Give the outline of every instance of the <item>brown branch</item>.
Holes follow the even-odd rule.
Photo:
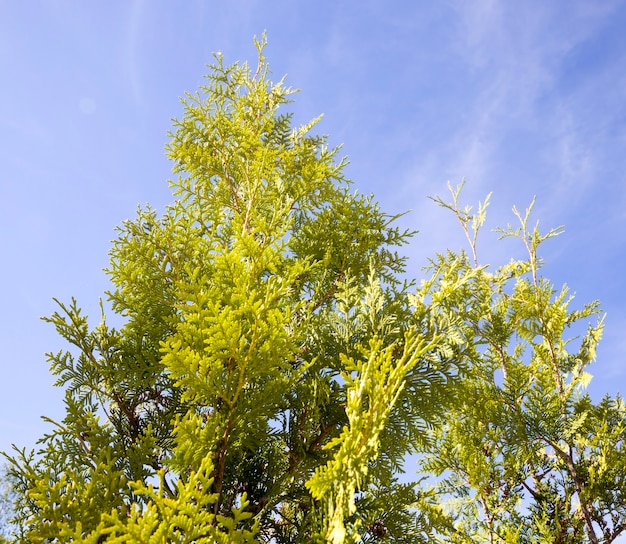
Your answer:
[[[214,515],[218,515],[221,504],[224,473],[226,466],[226,456],[231,429],[233,424],[232,413],[228,420],[220,442],[220,448],[217,457],[217,465],[213,472],[213,492],[217,494],[218,496],[213,506],[213,511]]]
[[[574,487],[579,498],[581,510],[583,516],[589,539],[594,544],[599,544],[598,538],[593,527],[593,522],[591,514],[584,491],[582,487],[582,481],[576,469],[573,458],[573,449],[568,445],[568,451],[566,452],[546,436],[541,435],[541,439],[553,449],[557,456],[564,460],[567,466],[568,471],[574,484]]]
[[[314,304],[310,311],[313,313],[326,302],[334,295],[337,289],[338,285],[345,277],[345,273],[342,271],[338,273],[336,278],[331,285],[324,295]]]

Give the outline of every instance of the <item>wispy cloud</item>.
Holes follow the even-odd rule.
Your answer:
[[[141,36],[141,28],[144,5],[144,0],[133,0],[128,17],[128,30],[126,38],[126,61],[129,83],[134,102],[138,106],[143,103],[143,96],[141,80],[139,51]]]
[[[570,54],[601,30],[618,4],[603,3],[603,7],[590,7],[588,2],[573,2],[564,10],[563,5],[509,4],[492,1],[478,2],[454,2],[456,17],[455,39],[449,44],[451,54],[457,57],[460,83],[467,86],[467,95],[463,98],[464,116],[458,120],[457,127],[442,144],[429,151],[425,162],[422,157],[414,170],[431,179],[436,171],[460,172],[486,188],[526,196],[518,183],[507,185],[503,173],[513,180],[522,178],[523,172],[506,172],[507,137],[517,132],[523,140],[520,144],[534,148],[533,161],[541,160],[544,171],[551,175],[545,182],[547,187],[546,208],[552,207],[558,202],[576,203],[583,197],[585,190],[597,171],[600,158],[588,132],[582,129],[594,95],[604,84],[601,73],[593,86],[581,85],[579,89],[563,88],[563,64]]]

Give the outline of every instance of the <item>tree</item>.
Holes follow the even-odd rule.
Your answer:
[[[425,437],[428,421],[449,401],[448,385],[460,371],[440,338],[432,334],[424,312],[411,308],[408,285],[398,279],[405,262],[395,249],[409,239],[371,198],[352,192],[342,172],[344,162],[322,137],[310,134],[317,121],[293,129],[290,114],[281,112],[293,92],[282,83],[270,83],[262,43],[258,41],[259,63],[254,73],[245,65],[225,66],[219,56],[200,92],[186,95],[184,117],[176,122],[167,151],[178,176],[171,184],[176,199],[160,217],[152,208],[139,210],[137,218],[122,225],[111,252],[111,308],[126,321],[119,330],[108,325],[103,311],[101,323],[92,329],[75,301],[63,305],[48,320],[73,348],[49,356],[51,369],[66,392],[67,415],[42,440],[39,455],[19,450],[11,459],[18,485],[17,518],[23,542],[126,540],[189,542],[261,540],[279,542],[342,541],[366,534],[388,533],[400,541],[420,528],[411,511],[414,491],[393,476],[405,457]],[[399,506],[388,513],[389,499]]]
[[[513,209],[520,225],[500,230],[502,237],[518,237],[527,249],[528,260],[513,261],[492,273],[478,264],[476,239],[484,220],[486,205],[481,205],[476,216],[458,206],[460,188],[452,190],[453,202],[436,201],[454,212],[466,233],[473,253],[473,262],[464,254],[439,255],[433,262],[434,275],[421,291],[433,298],[432,310],[445,316],[452,314],[462,318],[455,323],[456,334],[464,339],[463,357],[471,370],[463,378],[458,399],[449,410],[446,423],[436,428],[420,459],[422,471],[439,479],[429,494],[450,517],[450,524],[437,532],[440,539],[447,542],[498,542],[611,543],[626,530],[626,467],[625,452],[626,410],[622,398],[605,398],[596,406],[584,392],[591,377],[587,371],[602,333],[603,316],[585,330],[578,324],[600,313],[597,302],[573,311],[567,287],[557,290],[540,272],[539,246],[561,232],[560,227],[543,235],[529,224],[532,205],[523,214]],[[446,299],[437,299],[444,283],[458,286]]]
[[[121,226],[110,253],[110,310],[124,319],[120,329],[108,325],[103,308],[100,324],[92,328],[74,299],[47,318],[71,348],[48,356],[58,386],[65,387],[66,417],[41,439],[39,453],[17,450],[10,458],[18,542],[421,542],[512,541],[515,535],[529,542],[563,533],[570,540],[595,532],[609,537],[623,531],[621,446],[624,416],[620,398],[595,405],[575,392],[585,383],[584,368],[593,358],[600,327],[590,329],[577,356],[566,354],[563,336],[566,325],[588,317],[597,307],[568,313],[563,297],[537,276],[539,234],[526,232],[527,217],[519,233],[530,249],[530,261],[513,263],[492,275],[460,253],[436,257],[431,275],[420,287],[402,279],[406,260],[397,252],[413,233],[400,230],[372,199],[353,191],[343,174],[344,160],[312,131],[318,120],[293,128],[291,114],[283,112],[294,91],[270,80],[263,41],[256,42],[259,61],[254,73],[246,64],[226,66],[219,55],[199,93],[185,95],[183,119],[175,122],[167,152],[174,164],[173,202],[162,215],[147,207]],[[415,483],[401,474],[408,455],[418,455],[423,473]],[[460,209],[450,204],[466,229],[472,226],[471,212]],[[530,358],[510,345],[517,337],[532,353]],[[496,367],[506,372],[503,385],[493,377]],[[477,228],[485,211],[481,206],[474,221]]]

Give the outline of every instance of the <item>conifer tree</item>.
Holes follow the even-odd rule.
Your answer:
[[[76,301],[58,304],[59,310],[47,319],[72,348],[48,356],[57,385],[65,388],[66,416],[42,439],[39,454],[17,451],[11,458],[19,495],[16,520],[24,542],[213,542],[308,542],[320,540],[338,543],[386,535],[395,541],[413,541],[422,529],[412,510],[414,488],[396,479],[405,458],[424,439],[429,422],[445,405],[459,368],[421,306],[415,309],[409,299],[410,285],[398,279],[406,263],[396,250],[410,238],[371,198],[352,191],[336,149],[328,149],[325,138],[311,133],[318,120],[293,128],[291,114],[283,111],[293,93],[282,81],[271,83],[261,41],[256,43],[260,60],[254,72],[245,64],[225,65],[219,55],[199,93],[185,95],[183,118],[175,122],[167,152],[174,165],[173,202],[162,215],[147,207],[121,226],[111,251],[109,302],[114,313],[125,319],[122,328],[109,327],[103,310],[100,324],[92,328]]]
[[[596,302],[572,310],[573,298],[565,285],[560,290],[540,274],[542,262],[538,252],[544,242],[562,233],[561,227],[543,234],[530,223],[532,204],[524,214],[514,209],[518,225],[499,230],[502,237],[517,237],[527,250],[527,259],[513,261],[492,272],[477,259],[477,234],[485,219],[488,200],[474,213],[458,204],[462,185],[452,190],[452,202],[435,201],[454,212],[469,240],[472,258],[463,252],[438,255],[432,262],[433,277],[423,286],[423,296],[432,291],[431,312],[458,315],[456,334],[465,339],[461,357],[470,371],[463,376],[458,399],[447,412],[445,424],[436,427],[420,458],[422,472],[438,481],[426,494],[448,518],[448,523],[439,525],[432,540],[447,542],[530,543],[611,543],[626,530],[626,463],[624,443],[626,436],[626,409],[622,397],[604,399],[595,405],[585,391],[591,377],[587,370],[595,358],[604,320]],[[439,298],[443,284],[458,286],[447,297]]]

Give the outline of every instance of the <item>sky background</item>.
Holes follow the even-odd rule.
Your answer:
[[[187,0],[183,2],[153,0],[63,1],[0,1],[0,285],[0,450],[9,450],[12,443],[30,448],[48,427],[39,416],[63,417],[62,391],[54,387],[44,353],[65,348],[51,326],[39,320],[56,309],[52,297],[67,301],[74,295],[96,325],[99,321],[98,302],[109,285],[104,272],[116,225],[135,216],[137,206],[149,203],[161,211],[171,199],[167,180],[173,176],[163,150],[172,119],[182,114],[179,96],[201,84],[213,51],[222,51],[226,62],[256,60],[252,38],[267,29],[267,55],[276,80],[287,74],[287,84],[302,90],[290,107],[299,123],[324,113],[319,127],[352,161],[346,171],[360,192],[374,192],[384,211],[395,213],[410,210],[401,223],[420,232],[407,249],[410,276],[420,278],[428,255],[464,246],[462,234],[451,216],[427,198],[466,178],[465,201],[475,203],[493,191],[488,223],[478,252],[481,262],[497,265],[523,255],[519,243],[498,243],[490,229],[514,220],[510,207],[525,208],[536,194],[536,215],[544,229],[565,225],[565,234],[543,245],[544,273],[559,286],[566,282],[576,295],[576,306],[599,298],[608,318],[590,390],[594,398],[626,391],[626,291],[623,286],[626,255],[626,2],[609,0],[447,1],[408,0],[400,1]]]

